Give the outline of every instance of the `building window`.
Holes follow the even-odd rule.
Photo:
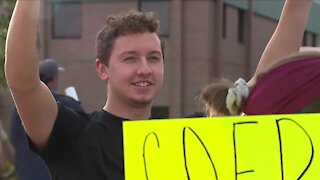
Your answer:
[[[157,17],[160,22],[160,34],[163,36],[169,36],[169,26],[170,22],[169,21],[170,1],[168,0],[140,0],[139,3],[139,9],[144,12],[151,11],[155,12],[157,15]]]
[[[244,35],[245,29],[244,31],[245,25],[244,27],[245,21],[245,14],[244,10],[240,9],[238,11],[238,42],[242,44],[244,43]]]
[[[225,38],[227,37],[227,6],[224,2],[223,6],[222,19],[222,37]]]
[[[312,34],[312,47],[317,47],[317,34],[313,33]]]
[[[151,118],[154,119],[165,119],[169,118],[169,107],[167,106],[153,106],[151,112]]]
[[[307,46],[307,34],[308,34],[305,30],[303,37],[302,46]]]
[[[81,3],[72,3],[68,2],[70,3],[53,3],[52,6],[52,38],[56,39],[63,38],[81,38],[82,34],[81,25]]]

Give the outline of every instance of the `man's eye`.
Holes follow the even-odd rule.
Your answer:
[[[125,62],[132,62],[136,59],[133,57],[127,57],[122,60]]]
[[[150,62],[159,62],[160,60],[160,58],[156,56],[153,56],[148,58]]]

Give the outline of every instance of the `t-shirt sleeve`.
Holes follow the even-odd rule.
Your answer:
[[[88,115],[84,113],[74,111],[66,107],[59,103],[58,104],[58,114],[51,133],[46,147],[44,149],[40,150],[37,149],[29,137],[28,138],[29,145],[32,151],[38,154],[46,161],[55,161],[62,158],[72,152],[76,142],[78,142],[84,132],[89,120]]]

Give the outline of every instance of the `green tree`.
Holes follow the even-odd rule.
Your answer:
[[[4,73],[4,60],[5,44],[7,32],[8,27],[9,23],[12,13],[13,8],[15,3],[15,0],[0,0],[0,8],[4,10],[3,11],[0,15],[0,82],[1,86],[6,87],[8,87],[7,86]]]

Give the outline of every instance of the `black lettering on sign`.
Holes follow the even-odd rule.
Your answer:
[[[187,176],[188,180],[192,179],[190,177],[188,166],[187,151],[186,146],[187,142],[186,138],[186,134],[189,132],[196,137],[196,138],[201,144],[204,150],[205,151],[208,158],[210,160],[211,166],[214,172],[215,178],[217,180],[218,180],[218,177],[215,166],[211,157],[203,141],[202,140],[194,130],[190,127],[187,126],[183,128],[183,147],[184,163]]]
[[[148,174],[147,164],[146,155],[146,147],[147,141],[152,134],[156,139],[158,149],[159,148],[160,148],[159,138],[158,137],[156,133],[154,132],[150,132],[145,138],[143,146],[143,155],[144,165],[146,178],[147,180],[149,179]]]
[[[238,175],[244,174],[247,173],[251,173],[255,171],[253,170],[249,170],[238,172],[237,159],[237,153],[236,148],[237,150],[236,135],[236,130],[237,128],[235,127],[242,125],[254,124],[258,124],[258,122],[256,121],[250,121],[246,122],[239,122],[233,123],[233,138],[234,150],[235,170],[235,178],[236,180],[238,179]]]
[[[314,148],[313,143],[311,138],[307,132],[300,124],[293,120],[288,118],[282,118],[277,120],[276,121],[277,128],[278,132],[278,136],[280,145],[280,154],[281,172],[282,180],[283,180],[285,176],[284,175],[284,171],[283,152],[282,139],[281,132],[280,123],[284,121],[288,121],[291,122],[300,128],[304,133],[307,137],[310,143],[311,149],[311,155],[308,163],[306,167],[302,172],[298,178],[296,179],[298,180],[302,178],[309,168],[313,160],[314,154]]]

